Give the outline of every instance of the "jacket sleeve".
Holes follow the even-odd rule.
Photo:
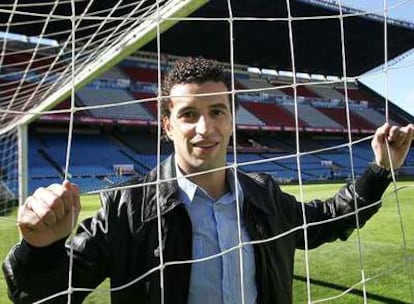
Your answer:
[[[53,297],[52,303],[67,303],[68,297],[69,275],[71,275],[72,287],[95,288],[107,275],[108,267],[107,258],[111,255],[107,241],[107,213],[104,207],[93,217],[85,220],[79,226],[76,233],[70,242],[73,248],[72,252],[64,239],[42,248],[33,247],[23,240],[13,247],[5,259],[2,266],[8,289],[9,296],[13,303],[32,303],[38,300],[53,296],[53,295],[61,292],[61,296]],[[72,297],[72,303],[80,303],[87,296],[88,292],[73,292]],[[69,272],[69,265],[73,262],[72,272]],[[73,260],[71,261],[71,253],[73,253]]]
[[[389,171],[380,169],[376,165],[371,165],[355,183],[350,183],[344,186],[332,197],[324,201],[316,200],[303,204],[296,202],[296,217],[301,218],[297,223],[303,225],[303,214],[305,214],[306,222],[308,226],[307,234],[308,248],[313,248],[327,242],[331,242],[338,239],[345,240],[351,235],[355,228],[364,226],[367,221],[378,211],[381,206],[381,198],[391,180],[389,176]],[[303,228],[297,231],[297,248],[305,248],[304,235]],[[288,195],[284,195],[287,200],[296,200]]]

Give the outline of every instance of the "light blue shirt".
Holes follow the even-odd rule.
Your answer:
[[[227,170],[227,182],[231,191],[227,193],[217,200],[212,199],[204,190],[182,176],[181,171],[177,168],[178,183],[180,191],[180,199],[184,202],[191,219],[193,231],[193,245],[192,249],[193,259],[205,258],[222,252],[239,244],[239,240],[236,203],[234,184],[234,176],[231,170]],[[201,262],[194,262],[192,265],[188,304],[200,304],[207,303],[211,304],[230,303],[238,304],[242,303],[241,287],[240,250],[236,248],[231,251],[209,260]],[[256,303],[257,291],[255,277],[255,265],[253,245],[244,245],[242,249],[243,257],[243,283],[244,299],[246,304]],[[242,241],[246,242],[250,240],[243,221],[241,218],[241,227]],[[239,201],[241,207],[243,200],[243,194],[238,184]]]

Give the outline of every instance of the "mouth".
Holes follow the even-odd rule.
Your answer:
[[[193,143],[193,147],[196,148],[204,150],[210,150],[217,146],[219,144],[216,142],[199,142],[197,143]]]

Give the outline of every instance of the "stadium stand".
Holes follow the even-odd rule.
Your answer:
[[[104,105],[115,104],[121,102],[132,101],[135,99],[126,90],[118,89],[100,88],[86,87],[76,93],[83,105],[87,106]],[[141,104],[137,103],[127,105],[107,107],[105,108],[95,108],[89,109],[92,116],[96,117],[116,119],[134,119],[146,121],[151,121],[155,119]]]
[[[356,88],[348,88],[347,92],[348,96],[348,98],[352,100],[356,100],[363,101],[372,102],[376,105],[375,101],[371,100],[372,99]],[[343,88],[337,88],[337,90],[345,96],[345,89]]]
[[[0,87],[2,96],[4,97],[2,101],[6,101],[16,93],[19,82],[18,77],[19,79],[19,74],[16,72],[11,78],[1,79],[0,80]],[[18,95],[19,96],[15,98],[20,102],[24,102],[26,98],[30,96],[37,84],[33,83],[27,83],[24,87],[19,90]]]
[[[236,119],[236,123],[239,125],[248,125],[261,126],[265,125],[265,123],[255,116],[242,105],[240,105],[237,114]]]
[[[327,108],[321,107],[317,109],[328,117],[334,120],[340,124],[344,128],[346,128],[348,124],[347,119],[346,108]],[[375,130],[376,126],[355,113],[352,109],[349,113],[349,118],[352,128],[362,129]]]
[[[325,115],[310,105],[302,103],[299,103],[297,107],[299,119],[301,120],[309,126],[317,128],[341,128],[343,127],[329,117]],[[294,116],[295,114],[295,107],[293,104],[289,105],[286,104],[282,107],[289,112]]]
[[[287,143],[280,138],[282,136],[281,132],[278,134],[260,134],[255,135],[255,140],[262,146],[267,148],[264,150],[271,150],[275,152],[286,153],[291,153],[295,151],[294,148],[294,144],[293,146]],[[290,141],[293,143],[294,137],[293,135]]]
[[[162,141],[158,143],[156,130],[158,109],[156,97],[158,74],[143,57],[126,60],[77,92],[75,102],[78,107],[89,106],[89,110],[76,112],[74,117],[93,117],[95,123],[90,130],[77,120],[79,131],[74,132],[69,169],[70,178],[80,186],[83,193],[110,186],[144,174],[172,151],[171,144]],[[295,112],[291,89],[275,88],[276,82],[249,72],[245,69],[234,82],[237,96],[241,103],[236,117],[237,137],[237,159],[240,169],[246,172],[267,172],[281,182],[297,181],[298,177],[295,133]],[[317,83],[298,87],[298,106],[300,137],[300,152],[309,152],[346,143],[347,139],[327,140],[333,130],[345,130],[347,126],[343,90]],[[66,158],[67,137],[49,125],[54,122],[58,125],[62,122],[59,118],[69,114],[44,115],[32,128],[43,127],[42,132],[31,132],[29,140],[29,191],[62,180]],[[334,179],[349,179],[352,175],[348,147],[344,146],[335,150],[299,155],[302,181]],[[378,103],[371,101],[367,103],[365,95],[358,93],[358,88],[354,83],[349,90],[349,97],[352,101],[349,105],[352,130],[359,137],[361,130],[373,130],[384,122],[384,115],[380,112]],[[372,158],[368,142],[352,146],[353,152],[354,174],[358,175]],[[14,93],[15,79],[0,79],[3,99]],[[151,99],[155,100],[113,107],[94,107],[128,101]],[[406,169],[408,173],[414,170],[414,155],[407,158]],[[66,99],[53,109],[68,109],[71,105],[71,99]],[[113,165],[132,165],[133,171],[121,172]],[[114,125],[120,120],[128,120],[133,124],[119,128]],[[106,123],[108,118],[114,126],[104,127],[99,125],[100,119]],[[227,157],[230,163],[234,162],[231,146]],[[160,159],[156,158],[159,144],[161,153]],[[145,122],[134,126],[134,121]],[[23,96],[30,94],[28,89]],[[42,125],[47,120],[47,126]]]
[[[293,115],[287,111],[282,107],[272,103],[265,103],[251,102],[245,101],[240,103],[243,107],[251,112],[262,121],[267,125],[281,126],[294,127],[295,125],[295,120]],[[304,123],[301,121],[299,121],[299,127],[303,127]]]
[[[379,126],[383,124],[385,121],[385,116],[374,109],[370,108],[361,108],[357,110],[359,111],[354,111],[352,112],[356,114],[354,115],[358,115],[364,119],[368,120],[369,122],[375,126]],[[391,118],[389,118],[389,122],[393,125],[399,125],[401,124]]]
[[[1,100],[7,101],[5,100],[7,100],[9,96],[13,95],[16,90],[16,82],[11,80],[3,79],[0,78],[0,84],[1,96]]]
[[[263,172],[270,173],[274,171],[282,170],[283,168],[279,166],[275,163],[271,161],[266,161],[266,159],[259,154],[255,153],[241,153],[237,155],[237,160],[238,166],[242,171],[249,172]],[[231,152],[228,155],[228,163],[234,163],[234,156]],[[254,161],[260,161],[253,164],[248,163]]]
[[[109,79],[116,79],[114,80],[121,79],[129,79],[128,75],[125,75],[119,67],[115,66],[116,67],[113,67],[109,70],[104,73],[100,78]]]
[[[295,154],[277,153],[265,153],[261,155],[267,159],[273,159],[273,162],[277,164],[280,169],[268,173],[272,175],[275,179],[282,183],[286,182],[297,181],[299,177],[297,167],[297,160]],[[302,176],[301,176],[303,180],[315,180],[319,178],[305,171],[302,171]]]
[[[30,146],[28,159],[29,159],[30,174],[31,178],[62,178],[62,171],[53,163],[45,150],[46,146],[41,143],[38,136],[32,133],[29,137],[29,146]]]
[[[148,68],[144,68],[133,66],[122,66],[123,71],[133,80],[143,82],[153,83],[157,83],[158,81],[158,74],[157,70],[152,69]]]
[[[319,98],[322,96],[320,96],[311,90],[309,90],[307,86],[302,85],[298,85],[296,88],[296,95],[299,96],[310,98]],[[292,87],[288,87],[286,88],[281,88],[280,90],[292,97],[294,96],[294,90]]]
[[[106,187],[118,181],[125,180],[134,176],[140,175],[148,169],[137,162],[133,156],[133,152],[128,150],[128,148],[119,144],[116,140],[112,140],[108,134],[83,134],[75,133],[72,140],[72,148],[70,158],[71,159],[68,171],[72,180],[76,179],[82,191],[91,191],[99,188]],[[32,136],[30,146],[29,163],[29,167],[31,179],[30,190],[43,183],[62,181],[66,158],[66,149],[67,139],[64,134],[56,133],[52,133],[46,131]]]
[[[321,84],[321,85],[316,84],[309,87],[309,90],[314,92],[321,98],[325,100],[336,100],[341,101],[345,100],[345,96],[330,86]]]
[[[157,101],[155,100],[149,100],[144,102],[143,101],[142,106],[146,109],[148,113],[152,113],[151,114],[154,119],[157,119],[158,115],[158,108]],[[153,99],[157,97],[154,95],[155,94],[138,92],[133,92],[132,95],[138,100],[148,99],[152,98]]]
[[[250,78],[248,79],[239,79],[238,82],[242,84],[241,85],[247,89],[254,90],[258,90],[261,92],[275,95],[276,96],[281,96],[283,97],[288,95],[284,93],[284,92],[278,89],[272,87],[274,86],[265,79],[261,78]]]
[[[28,53],[24,51],[17,51],[8,53],[3,56],[3,67],[10,69],[13,69],[17,71],[24,71],[30,64],[31,71],[35,71],[37,73],[42,73],[47,71],[53,64],[55,57],[54,55],[44,56],[39,55],[41,54],[36,54]]]

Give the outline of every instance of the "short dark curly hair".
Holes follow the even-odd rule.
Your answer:
[[[225,70],[223,66],[214,60],[201,57],[184,57],[176,61],[172,69],[168,72],[163,80],[162,89],[163,96],[169,96],[172,88],[177,84],[196,83],[200,84],[208,81],[223,82],[229,91],[231,87],[230,76]],[[170,98],[163,98],[161,104],[161,116],[170,116]],[[236,109],[238,108],[238,104],[236,102]],[[230,101],[230,106],[232,109],[232,104]]]

